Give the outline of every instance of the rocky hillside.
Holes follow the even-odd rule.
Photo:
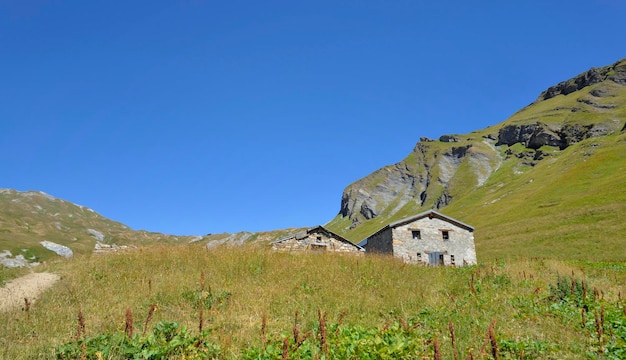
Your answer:
[[[560,189],[569,189],[571,194],[565,194],[557,202],[541,214],[559,218],[563,212],[617,206],[622,212],[614,216],[626,221],[626,176],[618,170],[626,167],[626,148],[624,144],[626,125],[626,58],[612,65],[587,71],[573,78],[551,87],[540,94],[537,100],[501,123],[482,130],[466,134],[443,135],[437,140],[422,138],[408,156],[399,163],[382,168],[348,186],[342,196],[340,212],[327,226],[354,241],[358,241],[389,222],[428,208],[434,208],[471,223],[477,228],[477,246],[487,246],[486,239],[479,236],[504,229],[508,218],[502,216],[499,221],[494,210],[502,211],[520,221],[526,218],[529,223],[544,224],[540,219],[529,218],[532,208],[529,204],[538,200],[529,192],[523,181],[532,181],[539,191],[560,192]],[[583,198],[590,195],[582,189],[590,190],[598,198],[606,198],[606,203],[598,204],[597,198],[590,203],[566,204],[563,199],[573,197]],[[605,229],[603,235],[624,237],[626,227],[615,221],[609,233]],[[590,180],[585,176],[594,171],[603,179],[596,179],[598,187],[582,187]],[[561,183],[554,184],[554,176],[561,176],[570,170],[577,175],[560,179]],[[538,228],[529,232],[529,241],[542,232]],[[598,186],[606,180],[616,186],[609,189]],[[496,203],[510,197],[509,207]],[[580,233],[580,237],[599,236],[598,234]],[[618,254],[626,256],[625,251],[620,248]],[[522,199],[519,204],[511,200]],[[553,169],[561,172],[554,175]]]
[[[137,245],[161,242],[176,242],[189,241],[191,237],[180,237],[144,231],[135,231],[120,223],[106,218],[89,208],[71,203],[39,191],[28,191],[22,192],[9,189],[0,189],[0,250],[3,254],[2,259],[23,258],[31,262],[51,258],[57,253],[71,256],[75,253],[88,253],[96,249],[103,251],[121,248],[132,244]]]
[[[261,233],[212,234],[201,236],[177,236],[132,229],[123,224],[106,218],[89,208],[72,203],[38,191],[28,191],[22,192],[9,189],[0,189],[0,264],[7,266],[22,266],[61,256],[68,257],[78,254],[113,251],[141,246],[163,243],[174,244],[200,243],[210,247],[222,244],[241,244],[245,242],[268,242],[285,235],[289,230]]]

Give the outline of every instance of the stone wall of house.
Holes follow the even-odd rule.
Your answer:
[[[367,252],[378,253],[387,253],[391,254],[393,252],[392,241],[392,232],[390,228],[387,228],[369,237],[367,241],[366,250]]]
[[[443,254],[444,260],[444,265],[448,265],[461,266],[465,265],[476,264],[476,256],[473,232],[436,217],[433,218],[425,217],[409,223],[393,228],[393,252],[394,256],[401,258],[406,262],[411,263],[416,263],[429,264],[429,254],[436,252]],[[413,231],[420,231],[420,239],[413,239]],[[442,235],[442,231],[447,231],[449,238],[445,241]]]
[[[333,237],[329,237],[323,233],[313,232],[304,236],[295,236],[285,240],[272,244],[272,250],[289,251],[303,251],[322,252],[326,251],[333,252],[351,253],[362,254],[358,247],[340,240]]]

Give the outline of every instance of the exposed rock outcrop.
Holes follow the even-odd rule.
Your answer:
[[[361,215],[363,219],[370,219],[375,217],[397,198],[398,200],[398,205],[402,206],[410,201],[425,188],[426,179],[415,175],[403,162],[380,169],[371,175],[372,178],[365,181],[369,183],[366,187],[356,183],[348,187],[343,193],[340,214],[354,219],[353,215],[357,213]]]
[[[526,124],[522,125],[511,125],[505,126],[501,128],[498,134],[498,140],[496,146],[502,145],[506,145],[510,146],[517,143],[521,143],[526,144],[534,132],[537,127],[537,124]]]
[[[245,232],[241,232],[230,234],[226,237],[222,239],[209,241],[205,246],[208,249],[212,249],[220,245],[224,244],[237,245],[241,245],[245,243],[254,233],[247,232],[243,231]]]
[[[31,267],[39,265],[39,262],[33,261],[34,259],[30,259],[31,261],[27,260],[21,253],[12,258],[12,252],[6,250],[0,253],[0,265],[9,268],[14,268]]]
[[[350,228],[357,227],[362,221],[372,219],[383,213],[394,213],[406,206],[420,207],[429,206],[436,208],[441,208],[449,204],[453,197],[449,188],[453,185],[461,165],[466,164],[466,168],[475,179],[473,186],[481,186],[491,174],[499,165],[501,159],[497,150],[486,142],[472,143],[449,142],[449,147],[442,148],[423,141],[418,142],[413,151],[406,159],[399,163],[380,169],[368,176],[348,186],[344,191],[341,204],[340,215],[351,219]],[[467,171],[463,176],[467,177]]]
[[[498,141],[495,145],[506,145],[510,146],[519,143],[530,149],[538,149],[543,146],[547,145],[564,149],[573,144],[588,138],[593,137],[605,136],[618,130],[620,124],[613,122],[601,123],[593,125],[549,125],[539,122],[534,124],[516,125],[508,125],[501,128],[498,135]]]
[[[565,148],[566,146],[563,140],[557,132],[544,124],[538,123],[537,126],[531,136],[528,140],[526,147],[532,149],[538,149],[544,145],[562,148]]]
[[[452,198],[448,193],[444,191],[437,200],[436,200],[434,205],[436,209],[440,209],[448,205],[452,200]]]
[[[99,254],[115,252],[123,250],[126,250],[130,248],[136,248],[136,246],[132,246],[112,244],[106,244],[99,241],[97,241],[94,247],[94,253]]]
[[[73,252],[69,247],[62,245],[49,241],[41,241],[40,244],[47,249],[52,251],[56,253],[58,255],[66,258],[70,258],[73,256]]]
[[[539,95],[538,101],[549,99],[558,95],[567,95],[583,88],[602,81],[606,78],[609,69],[605,68],[593,68],[569,80],[560,83],[554,86],[550,87]]]
[[[549,99],[559,95],[566,95],[582,89],[588,86],[599,83],[603,81],[608,80],[621,85],[626,85],[626,60],[621,60],[612,65],[600,68],[593,68],[585,72],[580,74],[573,78],[559,83],[542,92],[537,99],[536,102]],[[598,92],[593,96],[601,96],[602,92]]]
[[[460,140],[459,138],[453,135],[442,135],[441,137],[440,135],[439,141],[444,142],[459,142]]]

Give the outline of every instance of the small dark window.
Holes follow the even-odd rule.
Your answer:
[[[320,242],[322,241],[322,237],[321,236],[317,236],[316,239],[319,243]]]
[[[327,250],[327,246],[323,244],[312,244],[311,243],[310,248],[312,251],[317,251],[317,252],[321,251],[325,251]]]
[[[421,232],[418,230],[413,230],[412,233],[412,238],[415,239],[421,239]]]
[[[450,255],[451,265],[455,265],[455,257],[454,255]]]
[[[449,231],[445,230],[442,230],[442,236],[443,240],[449,240]]]
[[[422,255],[421,253],[417,253],[417,261],[422,261]]]

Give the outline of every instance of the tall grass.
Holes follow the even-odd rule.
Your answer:
[[[464,268],[436,268],[407,265],[389,257],[370,256],[360,257],[325,254],[296,254],[272,252],[264,248],[245,247],[239,248],[224,247],[208,251],[199,246],[147,248],[123,254],[86,256],[50,266],[46,269],[62,274],[60,282],[30,307],[28,315],[20,310],[0,315],[0,357],[9,359],[54,358],[54,347],[76,340],[76,314],[82,314],[82,338],[104,333],[132,331],[134,318],[137,333],[141,332],[142,319],[150,319],[153,324],[164,321],[176,321],[190,329],[210,329],[209,341],[219,345],[225,358],[243,357],[242,349],[259,348],[278,339],[282,348],[285,337],[303,339],[305,333],[340,322],[346,325],[376,329],[392,323],[419,324],[420,329],[437,341],[441,358],[467,358],[468,354],[491,354],[492,348],[484,343],[491,324],[496,324],[497,340],[550,349],[550,354],[560,358],[573,358],[589,335],[578,328],[564,326],[560,318],[547,315],[544,310],[550,287],[559,274],[574,274],[602,291],[606,299],[616,304],[619,294],[626,294],[626,271],[623,265],[609,266],[541,260],[518,260],[506,264],[499,262]]]

